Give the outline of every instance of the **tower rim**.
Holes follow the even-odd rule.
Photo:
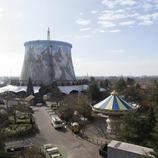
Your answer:
[[[27,45],[38,43],[36,44],[45,43],[53,43],[64,44],[69,45],[72,49],[72,44],[71,44],[67,42],[60,41],[56,40],[34,40],[30,41],[26,41],[24,44],[24,46],[28,46]]]

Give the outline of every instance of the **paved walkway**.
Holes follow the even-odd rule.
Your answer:
[[[72,134],[70,131],[64,130],[55,130],[52,126],[50,122],[50,119],[48,114],[44,107],[37,107],[39,108],[34,108],[35,113],[34,114],[35,120],[39,128],[40,132],[40,133],[35,136],[32,140],[35,145],[39,145],[40,146],[45,143],[50,143],[61,148],[61,149],[67,153],[68,157],[69,158],[100,158],[99,153],[98,151],[99,147],[88,142],[73,135]]]

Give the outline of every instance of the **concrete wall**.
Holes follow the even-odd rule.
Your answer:
[[[126,151],[112,148],[108,147],[108,158],[143,158],[143,156],[138,154]]]
[[[21,75],[21,79],[23,82],[27,81],[29,77],[33,80],[33,82],[46,84],[50,84],[54,81],[57,80],[61,81],[68,80],[73,80],[75,79],[75,75],[71,56],[71,51],[72,45],[68,43],[64,42],[57,41],[41,40],[39,41],[33,41],[27,42],[23,45],[25,45],[25,56]]]

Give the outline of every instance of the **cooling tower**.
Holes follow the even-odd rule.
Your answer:
[[[22,71],[21,76],[21,80],[22,84],[27,82],[29,78],[31,78],[33,83],[40,84],[42,83],[46,85],[50,84],[54,81],[60,81],[71,80],[71,81],[75,79],[75,75],[71,56],[71,51],[72,45],[68,43],[59,41],[47,40],[40,40],[36,41],[29,41],[24,44],[25,48],[25,54]]]

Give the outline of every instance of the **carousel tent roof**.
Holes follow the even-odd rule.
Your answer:
[[[122,111],[123,110],[129,110],[133,109],[132,105],[129,104],[118,96],[117,97],[117,93],[114,91],[113,91],[110,96],[105,99],[104,100],[100,102],[95,105],[94,106],[95,109],[106,110],[114,110],[112,111],[118,110]]]

